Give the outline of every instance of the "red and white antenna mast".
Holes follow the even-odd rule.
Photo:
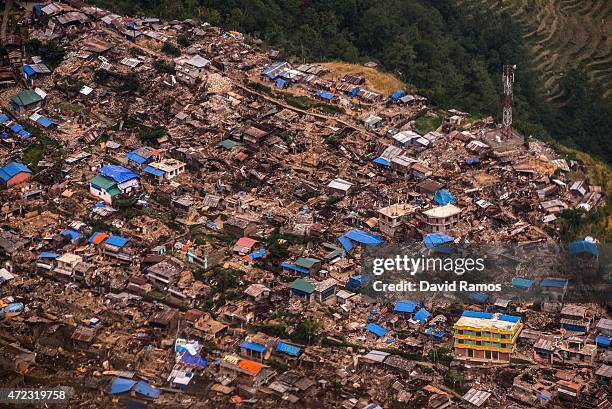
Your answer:
[[[505,64],[503,67],[503,107],[502,130],[502,138],[508,139],[512,137],[512,109],[513,93],[514,71],[517,65]]]

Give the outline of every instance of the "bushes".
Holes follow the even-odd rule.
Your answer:
[[[162,60],[155,60],[153,64],[154,69],[159,73],[167,73],[174,74],[175,70],[174,66]]]
[[[181,51],[175,46],[169,42],[165,42],[162,47],[161,51],[166,54],[170,56],[177,57],[181,55]]]

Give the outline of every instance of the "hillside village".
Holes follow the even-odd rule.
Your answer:
[[[360,69],[339,75],[329,64],[290,61],[254,39],[194,20],[174,21],[121,16],[76,0],[14,6],[20,25],[4,36],[0,75],[0,378],[5,387],[64,387],[71,398],[66,407],[236,407],[447,408],[611,407],[612,327],[608,303],[564,303],[573,281],[561,275],[531,276],[512,270],[509,284],[519,291],[539,288],[546,299],[527,304],[496,293],[474,292],[466,302],[454,303],[445,298],[376,300],[364,293],[371,272],[364,269],[364,252],[388,243],[414,243],[428,252],[439,246],[478,243],[527,247],[546,242],[564,248],[558,220],[562,211],[594,212],[606,202],[605,192],[580,161],[559,155],[549,144],[517,134],[505,139],[493,118],[481,118],[456,109],[439,110],[412,89],[379,90]],[[569,244],[569,253],[589,264],[603,256],[606,248],[595,236]],[[30,51],[54,43],[66,51],[56,63]],[[522,266],[538,267],[538,260],[523,259]]]

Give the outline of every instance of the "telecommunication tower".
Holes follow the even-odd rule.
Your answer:
[[[503,107],[502,130],[502,138],[508,139],[512,137],[512,109],[513,93],[514,71],[516,69],[516,65],[506,64],[503,67]]]

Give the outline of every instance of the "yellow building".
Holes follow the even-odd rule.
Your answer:
[[[453,326],[453,340],[456,359],[481,362],[508,363],[512,354],[515,350],[515,344],[523,325],[519,316],[471,311],[466,310],[458,321]]]

